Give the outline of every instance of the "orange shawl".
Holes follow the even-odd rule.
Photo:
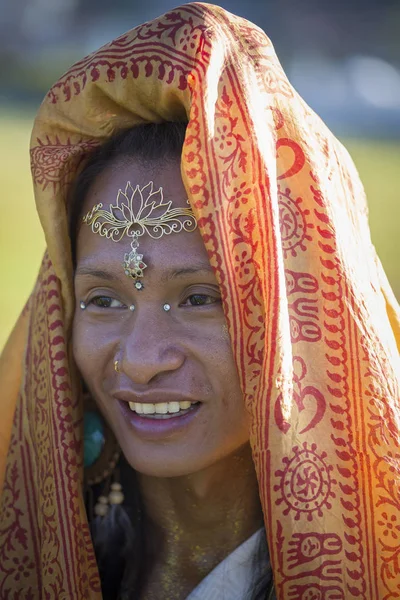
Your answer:
[[[395,340],[400,331],[396,304],[370,240],[364,191],[349,155],[288,83],[268,38],[259,28],[215,6],[192,2],[136,28],[74,65],[51,89],[41,107],[33,129],[31,150],[36,202],[48,246],[34,290],[1,362],[2,416],[0,428],[0,473],[4,477],[0,522],[0,599],[100,599],[101,592],[82,496],[82,403],[68,343],[73,310],[72,273],[66,213],[67,191],[87,151],[119,129],[145,121],[190,120],[182,157],[182,176],[223,295],[224,306],[246,405],[252,416],[251,437],[278,599],[282,600],[310,598],[384,600],[400,598],[400,541],[399,356]]]

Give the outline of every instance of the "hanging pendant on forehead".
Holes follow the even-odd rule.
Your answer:
[[[134,280],[136,289],[140,290],[144,288],[143,282],[138,281],[138,279],[143,277],[143,271],[147,266],[143,259],[143,255],[137,252],[139,245],[137,238],[133,238],[135,239],[131,243],[131,252],[124,255],[124,260],[123,265],[124,271],[126,275]]]
[[[165,235],[182,231],[191,232],[197,228],[197,221],[187,199],[188,208],[172,208],[172,201],[164,201],[162,187],[153,192],[153,182],[149,182],[146,186],[133,188],[130,182],[126,183],[125,191],[119,190],[116,199],[116,204],[110,204],[109,211],[103,209],[103,203],[96,204],[83,218],[83,222],[91,227],[92,231],[115,242],[122,240],[125,236],[132,239],[130,252],[124,255],[124,260],[122,264],[125,274],[132,279],[137,290],[141,290],[145,287],[142,282],[143,272],[148,266],[143,259],[143,254],[138,253],[139,243],[138,238],[146,233],[153,239],[158,239]]]

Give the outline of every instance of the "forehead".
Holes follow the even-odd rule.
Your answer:
[[[134,190],[137,185],[141,189],[153,182],[153,192],[162,187],[164,202],[172,201],[171,208],[188,208],[186,191],[181,178],[179,159],[145,164],[132,160],[121,162],[106,169],[96,178],[85,199],[82,214],[86,214],[97,204],[102,203],[103,210],[110,211],[110,204],[115,205],[119,190],[125,191],[128,181]],[[144,254],[144,261],[150,266],[164,269],[172,265],[181,268],[189,264],[208,263],[207,253],[198,229],[190,232],[182,231],[163,236],[159,239],[153,239],[146,233],[139,237],[140,253]],[[116,243],[93,232],[90,226],[82,224],[79,231],[77,249],[77,261],[108,263],[118,261],[122,263],[124,253],[129,252],[132,239],[126,236]],[[135,195],[132,207],[134,212],[138,209],[140,198]],[[150,270],[146,269],[145,276],[150,275]]]

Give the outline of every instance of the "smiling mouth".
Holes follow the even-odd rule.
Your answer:
[[[151,419],[167,419],[179,417],[184,415],[191,411],[195,407],[199,405],[199,402],[181,401],[183,402],[151,403],[145,403],[129,402],[129,407],[131,411],[143,417]]]

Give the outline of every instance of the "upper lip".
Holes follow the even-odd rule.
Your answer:
[[[133,402],[147,404],[177,402],[190,401],[192,404],[200,401],[188,395],[183,396],[181,392],[173,393],[175,392],[165,391],[146,393],[141,393],[139,394],[129,390],[119,390],[112,393],[112,396],[118,400],[121,400],[127,402]]]

